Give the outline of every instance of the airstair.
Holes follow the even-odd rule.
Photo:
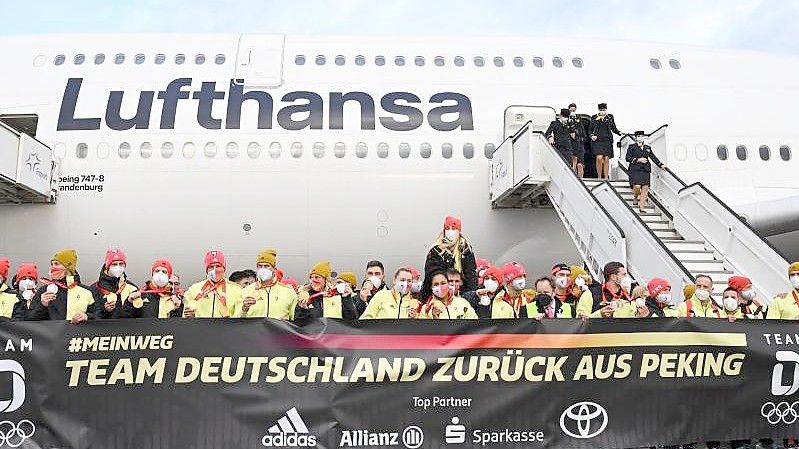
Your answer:
[[[27,134],[17,131],[0,121],[0,205],[9,204],[54,203],[56,196],[56,191],[53,187],[54,160],[52,150],[44,144]]]
[[[620,155],[612,161],[611,180],[579,179],[543,134],[556,114],[552,107],[514,106],[507,109],[505,115],[506,138],[492,157],[489,183],[492,208],[523,208],[538,204],[545,195],[550,201],[594,278],[602,280],[602,267],[609,261],[622,261],[636,280],[642,284],[655,277],[668,278],[675,290],[694,281],[697,274],[707,274],[714,280],[714,297],[719,300],[730,276],[742,274],[752,278],[758,298],[767,302],[776,295],[790,289],[786,274],[788,263],[782,255],[701,183],[687,184],[667,167],[667,125],[647,134],[647,142],[665,166],[652,165],[649,201],[644,211],[640,213],[627,177],[626,148],[635,141],[628,135],[619,141]]]

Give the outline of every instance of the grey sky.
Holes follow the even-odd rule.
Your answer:
[[[92,32],[249,32],[303,34],[370,35],[541,36],[599,37],[617,39],[663,42],[755,50],[794,55],[799,54],[799,0],[507,0],[503,1],[367,0],[317,1],[311,0],[240,0],[222,1],[200,0],[142,0],[134,2],[107,0],[36,0],[28,2],[12,2],[6,13],[13,13],[16,19],[4,21],[0,34],[10,34]]]

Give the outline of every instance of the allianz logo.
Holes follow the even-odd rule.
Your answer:
[[[407,449],[416,449],[422,446],[424,442],[424,432],[418,426],[412,425],[407,427],[401,432],[396,431],[380,432],[376,432],[364,429],[356,430],[342,430],[339,447],[403,447]]]

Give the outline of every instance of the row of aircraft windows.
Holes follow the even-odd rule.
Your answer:
[[[111,61],[116,65],[120,65],[126,62],[128,55],[121,53],[117,53],[111,57]],[[145,63],[147,59],[146,54],[139,53],[132,56],[133,64],[140,65]],[[83,65],[87,60],[87,55],[83,54],[75,54],[72,60],[74,65]],[[102,53],[94,54],[93,63],[96,65],[104,64],[107,60],[106,55]],[[158,65],[164,64],[167,60],[167,55],[158,53],[153,56],[153,62]],[[183,65],[187,60],[187,56],[184,54],[175,54],[173,60],[175,65]],[[63,65],[66,61],[67,57],[63,54],[59,54],[54,57],[53,64],[57,66]],[[202,54],[196,54],[193,59],[195,64],[200,65],[205,64],[207,59],[206,55]],[[218,65],[224,64],[227,57],[223,54],[218,54],[213,57],[214,63]],[[34,65],[41,65],[35,61]],[[39,58],[45,58],[41,55]]]
[[[474,67],[483,67],[487,65],[486,57],[476,56],[472,60]],[[466,58],[462,56],[455,56],[452,60],[452,64],[457,67],[464,67],[466,64]],[[389,58],[381,55],[374,56],[374,63],[377,67],[386,65]],[[427,64],[425,56],[415,56],[413,59],[413,65],[421,67]],[[492,62],[495,67],[504,67],[506,64],[505,58],[499,56],[492,58]],[[342,66],[346,64],[346,56],[342,55],[336,55],[333,59],[333,63],[338,66]],[[442,67],[446,65],[446,58],[442,56],[437,56],[433,58],[433,64],[438,67]],[[544,67],[546,61],[541,57],[534,57],[531,61],[532,65],[539,68]],[[395,56],[392,63],[396,66],[406,66],[406,58],[403,56]],[[367,63],[366,57],[362,55],[358,55],[354,57],[354,62],[356,66],[363,66]],[[561,68],[565,65],[564,59],[560,57],[553,57],[551,61],[554,67]],[[572,65],[577,68],[584,68],[584,62],[581,57],[573,57],[571,60]],[[324,55],[317,55],[314,59],[315,65],[322,66],[327,63],[327,57]],[[515,67],[524,67],[526,62],[524,58],[520,57],[514,57],[511,61]],[[295,55],[295,65],[301,66],[306,64],[307,60],[305,55]]]
[[[156,150],[152,142],[142,142],[138,147],[138,153],[141,158],[146,159],[150,158]],[[198,144],[191,142],[185,142],[180,151],[185,159],[192,159],[198,151]],[[116,150],[120,159],[128,159],[135,151],[132,145],[127,142],[121,142]],[[202,153],[207,158],[215,158],[219,151],[219,147],[216,142],[208,142],[202,145]],[[172,158],[176,151],[176,145],[172,142],[163,142],[160,147],[161,158],[167,159]],[[224,145],[224,153],[230,159],[238,157],[240,153],[240,145],[236,142],[229,142]],[[249,142],[246,146],[246,154],[253,159],[260,157],[262,149],[261,143],[255,142]],[[269,156],[274,159],[280,158],[283,153],[283,145],[279,142],[271,142],[267,149]],[[289,148],[290,155],[294,158],[302,158],[304,151],[304,145],[300,142],[292,142]],[[322,142],[315,142],[311,147],[311,152],[315,158],[324,158],[326,151],[326,145]],[[98,158],[103,159],[108,158],[111,153],[111,145],[104,142],[98,144],[96,149]],[[418,145],[419,156],[425,159],[432,157],[433,148],[432,144],[425,142]],[[355,155],[359,158],[366,158],[369,152],[369,145],[364,142],[359,142],[354,145]],[[333,153],[336,158],[344,158],[349,147],[344,142],[338,142],[333,145]],[[75,148],[75,154],[78,159],[86,159],[89,155],[89,147],[87,143],[78,143]],[[388,158],[390,151],[390,145],[385,142],[381,142],[376,145],[376,153],[379,158]],[[400,143],[397,148],[399,156],[404,159],[409,158],[412,152],[411,143]],[[475,144],[466,142],[461,147],[463,158],[472,159],[475,153]],[[452,158],[455,152],[455,146],[450,143],[442,143],[441,148],[441,154],[446,159]],[[484,156],[489,159],[493,156],[496,146],[492,143],[486,143],[483,147]],[[60,143],[54,147],[56,156],[62,158],[66,155],[66,144]]]
[[[744,145],[737,145],[735,149],[735,153],[738,160],[744,161],[748,159],[748,148]],[[771,148],[767,145],[761,145],[758,149],[760,160],[767,161],[771,159]],[[717,155],[718,159],[724,161],[729,158],[729,151],[727,146],[723,144],[717,145]],[[779,150],[780,158],[784,161],[790,161],[791,157],[791,148],[787,145],[780,145]]]

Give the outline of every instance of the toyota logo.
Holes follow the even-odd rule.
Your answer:
[[[588,439],[596,436],[603,432],[608,423],[608,418],[606,410],[600,405],[596,403],[587,401],[583,401],[574,404],[566,409],[560,416],[560,427],[565,434],[571,437],[581,439]]]
[[[761,410],[761,416],[767,420],[770,424],[775,425],[781,423],[788,425],[792,424],[799,419],[799,400],[792,403],[784,402],[775,403],[773,402],[767,402],[762,405]]]

